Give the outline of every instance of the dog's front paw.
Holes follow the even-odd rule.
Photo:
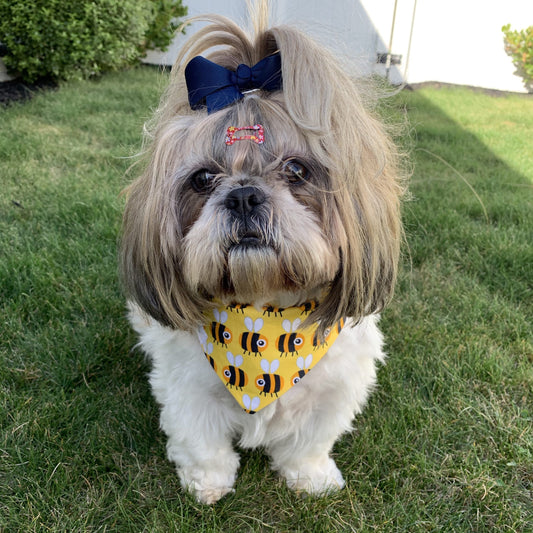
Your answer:
[[[233,487],[236,477],[236,473],[238,466],[238,458],[236,457],[226,461],[225,469],[220,464],[218,469],[208,469],[194,465],[178,468],[178,472],[182,486],[187,490],[201,503],[210,505],[215,503],[227,494],[234,491]]]
[[[206,487],[195,482],[187,484],[187,490],[195,497],[198,502],[203,504],[210,505],[214,504],[220,500],[224,496],[229,493],[234,492],[233,486],[215,487]]]
[[[286,465],[279,469],[280,473],[286,480],[288,487],[296,491],[301,491],[315,495],[322,495],[340,490],[344,487],[345,483],[341,473],[337,467],[333,459],[329,457],[322,458],[310,459],[306,462],[293,465]]]

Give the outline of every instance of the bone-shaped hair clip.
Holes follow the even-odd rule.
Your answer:
[[[264,144],[264,130],[262,125],[257,124],[252,126],[238,127],[231,126],[227,128],[225,139],[225,144],[229,146],[233,145],[237,141],[246,140],[250,140],[258,144]],[[236,135],[237,132],[242,131],[249,131],[250,129],[256,132],[248,135]]]

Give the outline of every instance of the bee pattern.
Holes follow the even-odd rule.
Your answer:
[[[214,359],[211,355],[213,352],[214,348],[212,343],[208,343],[206,347],[205,348],[204,353],[209,363],[216,373],[217,367],[216,363]]]
[[[210,331],[211,329],[211,334],[214,340],[225,347],[234,339],[232,333],[224,324],[227,320],[228,316],[225,311],[219,312],[216,308],[213,312],[216,321],[211,322]]]
[[[333,330],[339,334],[344,326],[345,322],[345,318],[341,318],[332,328],[327,328],[324,333],[324,337],[323,342],[320,338],[316,330],[313,336],[312,343],[315,350],[322,345],[328,345],[328,341]]]
[[[299,306],[302,315],[306,315],[315,310],[319,303],[315,300],[310,300]]]
[[[252,398],[251,399],[249,395],[245,394],[244,394],[242,398],[242,402],[245,407],[244,411],[250,414],[254,414],[259,406],[260,404],[260,398],[256,396]]]
[[[203,349],[205,350],[208,338],[208,334],[207,333],[203,327],[199,327],[197,331],[198,339]]]
[[[273,360],[270,364],[267,359],[261,359],[260,365],[264,373],[259,375],[255,379],[255,384],[261,394],[267,395],[268,394],[277,396],[277,394],[284,387],[284,380],[282,376],[275,373],[279,367],[279,360]]]
[[[331,333],[331,328],[327,328],[324,332],[324,336],[323,341],[320,337],[318,333],[317,329],[313,335],[312,344],[315,350],[319,348],[322,345],[328,345],[328,341]]]
[[[263,315],[267,314],[268,318],[272,313],[276,317],[279,315],[281,318],[283,315],[284,308],[279,307],[270,305],[266,305],[268,306],[263,307]]]
[[[290,353],[292,355],[297,354],[299,349],[303,347],[305,340],[304,336],[296,331],[302,321],[297,317],[292,323],[287,319],[282,322],[282,326],[286,333],[279,336],[276,341],[276,346],[282,356]]]
[[[313,359],[313,355],[309,354],[305,359],[301,356],[297,358],[296,365],[300,370],[293,375],[290,382],[291,386],[293,386],[297,383],[310,371],[310,367]]]
[[[242,390],[242,388],[246,386],[248,382],[248,378],[246,373],[242,369],[237,368],[243,364],[243,359],[242,355],[234,356],[231,352],[227,352],[227,358],[230,365],[223,368],[222,373],[224,379],[229,387],[234,387]]]
[[[236,304],[231,304],[226,307],[231,311],[240,312],[244,314],[244,309],[248,307],[248,304],[242,304],[234,303]]]
[[[267,348],[268,344],[267,338],[259,333],[262,328],[264,323],[262,319],[258,318],[254,322],[252,318],[246,316],[244,323],[248,331],[241,334],[239,339],[241,347],[244,351],[245,354],[248,353],[257,355],[262,352]]]
[[[345,318],[340,318],[342,319],[339,319],[335,326],[334,326],[338,334],[341,332],[344,326],[346,321]]]

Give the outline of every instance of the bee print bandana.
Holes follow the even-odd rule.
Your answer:
[[[254,413],[270,404],[295,385],[320,361],[343,328],[345,322],[343,318],[326,332],[323,341],[318,337],[317,324],[307,328],[300,327],[307,315],[317,306],[317,302],[309,301],[298,307],[280,308],[272,306],[266,306],[259,310],[251,306],[238,304],[226,306],[220,303],[217,308],[206,313],[206,323],[199,331],[199,339],[208,362],[229,391],[244,410],[249,413]]]

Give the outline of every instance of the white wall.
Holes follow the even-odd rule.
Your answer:
[[[533,24],[533,0],[418,0],[417,5],[407,77],[408,82],[413,83],[428,81],[437,81],[511,91],[526,92],[521,77],[514,74],[515,69],[511,59],[504,51],[502,26],[510,22],[513,29],[523,29]],[[414,0],[398,0],[398,36],[397,45],[402,51],[407,50],[405,36],[411,23],[410,14]],[[375,0],[365,0],[365,5],[375,4],[380,3]],[[381,0],[384,4],[391,1]]]
[[[220,14],[228,17],[238,22],[246,20],[246,5],[244,0],[182,0],[182,3],[188,7],[188,13],[187,18],[212,13]],[[180,47],[184,40],[204,25],[203,23],[196,22],[187,28],[186,36],[181,34],[176,37],[167,52],[163,52],[149,51],[144,61],[148,63],[171,65],[174,63]]]
[[[396,19],[392,44],[392,54],[402,54],[402,63],[390,71],[390,80],[396,84],[405,81],[412,83],[431,81],[460,84],[510,91],[525,92],[521,78],[515,74],[511,58],[505,54],[501,29],[504,24],[511,23],[514,29],[522,29],[533,24],[533,0],[396,0]],[[391,31],[395,0],[272,0],[272,22],[293,24],[312,34],[326,46],[355,60],[362,74],[373,72],[385,74],[385,66],[376,64],[377,53],[387,52]],[[246,19],[246,5],[244,0],[185,0],[191,16],[212,12],[226,15],[238,21]],[[184,37],[179,35],[169,51],[163,55],[152,53],[146,58],[148,62],[172,64]],[[188,36],[201,26],[197,23],[187,31]],[[409,41],[412,35],[410,52]]]

